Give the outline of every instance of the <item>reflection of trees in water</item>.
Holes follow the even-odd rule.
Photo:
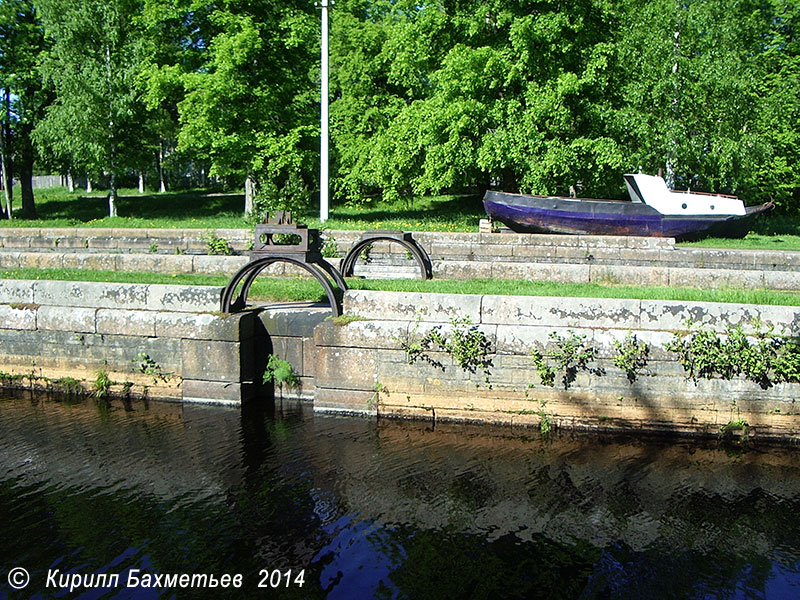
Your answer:
[[[242,572],[248,585],[239,596],[251,598],[261,568],[306,568],[306,586],[283,588],[280,597],[407,597],[411,598],[598,597],[687,597],[765,589],[780,560],[790,575],[799,572],[800,474],[793,451],[745,452],[732,457],[716,447],[690,443],[622,442],[608,438],[509,435],[510,430],[386,422],[311,416],[306,409],[273,410],[272,402],[250,405],[241,410],[157,404],[115,407],[101,419],[92,403],[33,405],[0,399],[0,513],[4,519],[4,543],[0,543],[1,564],[25,561],[40,577],[61,556],[61,571],[75,566],[85,573],[106,566],[111,573],[139,567],[152,572]]]

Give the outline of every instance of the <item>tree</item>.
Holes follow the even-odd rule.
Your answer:
[[[312,3],[298,0],[284,3],[258,2],[178,2],[169,9],[160,9],[157,2],[148,3],[145,13],[152,32],[163,29],[166,23],[181,24],[169,43],[177,50],[170,55],[155,49],[148,71],[151,100],[163,102],[176,96],[176,88],[180,86],[178,148],[210,162],[212,175],[244,179],[246,192],[245,213],[253,211],[253,199],[256,192],[270,207],[297,208],[307,205],[310,191],[315,185],[314,172],[318,115],[312,73],[316,72],[317,23]]]
[[[374,2],[366,12],[360,3],[345,4],[347,15],[337,12],[334,54],[337,97],[331,109],[338,165],[336,187],[354,201],[379,188],[387,199],[473,186],[485,187],[493,180],[501,181],[505,188],[541,192],[564,192],[581,179],[588,190],[599,191],[618,187],[622,149],[608,133],[604,116],[619,98],[612,83],[613,65],[610,43],[614,14],[605,4],[584,0],[570,3],[535,2],[525,6],[503,1],[444,2],[427,4],[396,1]]]
[[[22,216],[33,218],[36,214],[32,182],[35,153],[31,137],[34,126],[42,117],[48,96],[42,91],[41,78],[37,63],[39,55],[45,48],[43,31],[32,2],[28,0],[6,0],[0,7],[0,87],[2,91],[2,115],[0,133],[0,149],[6,196],[6,216],[11,219],[11,175],[15,170],[20,180],[22,200]]]
[[[775,92],[784,97],[792,84],[780,85],[774,80],[776,56],[768,60],[765,53],[782,54],[783,50],[769,49],[768,42],[775,29],[775,3],[747,0],[732,2],[725,0],[657,0],[644,4],[632,1],[624,4],[624,27],[620,32],[617,50],[624,69],[623,85],[624,107],[618,114],[618,134],[630,151],[633,165],[652,171],[665,166],[677,186],[735,193],[768,199],[771,194],[764,186],[765,172],[782,151],[771,142],[764,118],[766,114],[774,114]],[[797,120],[788,127],[797,131]]]
[[[138,0],[37,0],[48,37],[53,45],[42,61],[45,80],[53,89],[56,101],[48,108],[46,117],[36,129],[38,142],[52,155],[71,158],[72,165],[83,166],[90,173],[105,173],[110,177],[109,216],[116,216],[117,186],[118,177],[129,167],[136,167],[133,159],[146,118],[137,83],[142,51],[142,40],[136,22],[139,5]]]

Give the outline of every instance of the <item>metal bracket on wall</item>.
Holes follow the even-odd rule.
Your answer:
[[[340,266],[342,275],[346,277],[353,275],[353,268],[361,253],[365,248],[378,241],[386,241],[398,243],[407,249],[413,257],[420,268],[422,279],[432,279],[432,267],[430,259],[427,253],[413,238],[411,233],[398,230],[368,230],[363,233],[360,238],[350,249],[342,261]]]
[[[279,212],[265,223],[256,226],[253,250],[249,253],[251,261],[235,273],[223,291],[221,301],[221,312],[237,312],[245,309],[247,304],[247,296],[254,279],[265,269],[276,262],[286,262],[301,268],[311,274],[322,286],[328,298],[334,317],[341,315],[341,295],[348,288],[340,272],[322,257],[318,230],[308,228],[304,225],[292,224],[290,213]],[[240,283],[242,289],[235,293]]]

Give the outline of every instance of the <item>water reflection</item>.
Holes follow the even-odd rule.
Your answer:
[[[305,569],[304,587],[280,588],[277,598],[697,598],[793,597],[800,589],[800,473],[794,449],[756,448],[742,452],[691,442],[640,441],[565,435],[545,440],[531,432],[463,426],[365,420],[315,415],[304,405],[251,405],[246,410],[159,403],[98,405],[94,399],[71,403],[23,396],[0,399],[0,570],[20,565],[31,571],[31,589],[13,592],[0,572],[0,593],[21,597],[69,597],[43,588],[48,569],[79,573],[173,572],[243,573],[246,586],[213,596],[254,598],[261,569]],[[209,597],[205,591],[124,589],[107,590],[108,597]],[[95,590],[73,596],[99,597],[107,592]]]

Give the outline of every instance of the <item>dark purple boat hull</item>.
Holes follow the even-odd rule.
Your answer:
[[[620,201],[579,200],[554,197],[530,196],[487,191],[483,201],[486,212],[492,219],[503,223],[515,232],[599,235],[616,235],[666,237],[673,237],[677,239],[695,239],[711,235],[730,237],[743,237],[749,230],[752,219],[758,214],[770,209],[770,205],[747,207],[747,214],[739,216],[664,216],[646,204]]]

